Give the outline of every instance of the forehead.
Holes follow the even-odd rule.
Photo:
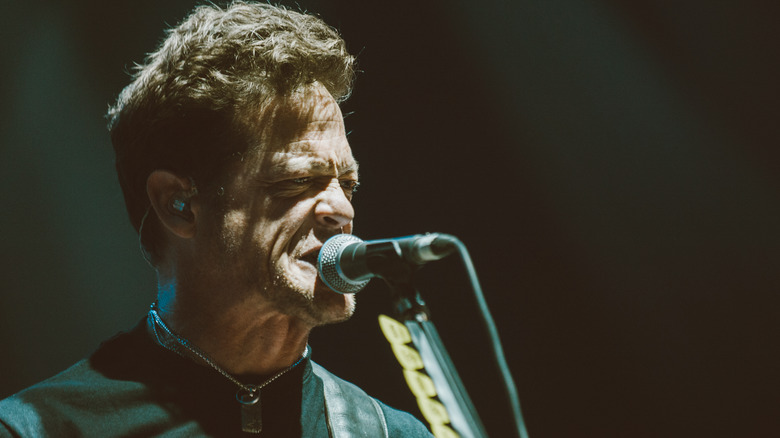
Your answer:
[[[357,166],[347,140],[341,111],[338,105],[328,92],[322,86],[315,86],[289,96],[277,97],[271,100],[254,114],[250,114],[247,123],[251,134],[253,144],[249,154],[256,169],[264,173],[274,173],[283,171],[310,170],[326,171],[336,168],[341,173],[346,170]]]

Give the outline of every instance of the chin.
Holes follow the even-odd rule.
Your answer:
[[[348,320],[354,313],[355,309],[355,298],[354,294],[342,294],[334,292],[323,285],[323,291],[317,290],[315,294],[315,298],[313,302],[314,311],[319,314],[319,325],[329,324],[341,322]]]
[[[316,326],[330,324],[346,321],[352,316],[355,310],[355,299],[354,294],[342,294],[335,292],[326,286],[316,275],[311,278],[290,278],[284,275],[277,275],[271,292],[268,297],[273,301],[281,312],[305,320],[309,325]]]

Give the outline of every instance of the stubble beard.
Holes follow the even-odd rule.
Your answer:
[[[251,262],[244,255],[243,246],[244,242],[241,235],[228,227],[223,227],[221,237],[217,242],[213,253],[224,255],[217,260],[222,272],[235,272],[237,265],[241,274],[232,280],[239,282],[235,286],[245,291],[237,291],[242,301],[257,293],[262,299],[271,304],[280,313],[300,319],[313,327],[317,326],[342,322],[350,318],[356,309],[354,296],[348,297],[330,290],[322,283],[315,279],[309,283],[301,279],[295,280],[278,259],[264,268],[261,260],[266,260],[268,255],[254,254],[257,258]]]
[[[278,264],[274,264],[271,282],[262,289],[266,298],[282,313],[302,319],[312,326],[318,326],[342,322],[347,320],[355,313],[355,301],[354,296],[344,296],[328,289],[320,283],[315,281],[313,285],[304,285],[291,280],[283,268]]]

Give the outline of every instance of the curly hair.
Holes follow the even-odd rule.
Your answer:
[[[116,156],[116,169],[131,222],[138,232],[150,205],[145,182],[152,171],[162,169],[193,178],[201,185],[213,179],[219,170],[216,165],[237,152],[246,151],[249,142],[247,129],[241,122],[241,114],[276,96],[287,95],[316,82],[323,85],[339,103],[351,94],[355,60],[347,51],[345,43],[337,31],[316,17],[269,4],[235,1],[223,8],[213,5],[198,6],[181,24],[169,30],[159,49],[148,55],[144,63],[137,66],[132,81],[119,95],[116,104],[110,107],[107,114],[109,129]],[[156,220],[145,222],[141,243],[154,258],[159,256],[161,232]]]

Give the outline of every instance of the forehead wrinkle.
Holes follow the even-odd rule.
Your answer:
[[[259,138],[258,145],[261,149],[282,151],[286,148],[305,150],[314,149],[317,143],[322,142],[339,141],[343,138],[346,142],[346,135],[342,119],[331,119],[299,121],[296,123],[283,123],[276,125],[271,124],[271,129],[264,129],[261,133]]]
[[[326,129],[313,131],[308,130],[296,139],[290,139],[284,142],[284,146],[295,146],[301,144],[305,146],[311,145],[317,142],[326,141],[333,139],[338,139],[344,136],[344,132],[335,132],[330,136],[325,136],[321,133],[332,132],[332,130]],[[317,135],[310,135],[312,134],[319,134]]]
[[[301,91],[292,96],[282,97],[278,96],[271,100],[261,113],[261,117],[267,120],[266,126],[285,127],[281,130],[286,132],[291,138],[297,134],[302,138],[306,138],[308,134],[328,130],[317,125],[338,124],[340,132],[344,132],[343,116],[338,105],[329,93],[320,87],[314,87],[305,92]],[[264,133],[264,135],[274,137],[280,134],[276,129],[272,129],[270,133]]]

